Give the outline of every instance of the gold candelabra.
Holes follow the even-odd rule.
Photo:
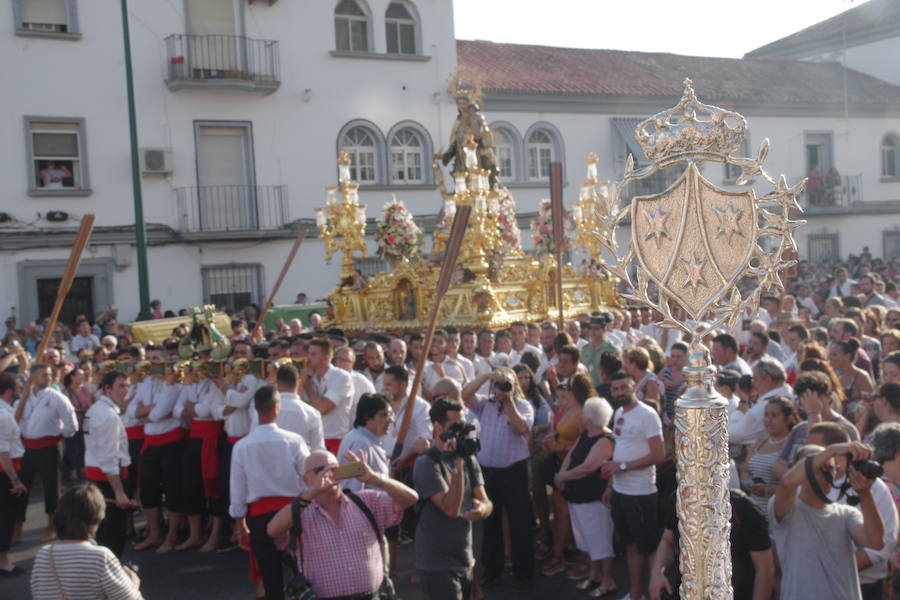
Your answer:
[[[337,162],[339,169],[339,186],[326,186],[327,195],[325,207],[316,208],[316,224],[325,243],[325,260],[330,262],[336,250],[340,249],[343,253],[341,278],[352,276],[355,270],[354,253],[358,251],[363,258],[368,257],[368,253],[365,239],[366,205],[359,203],[358,184],[353,182],[350,175],[351,160],[347,152],[341,152]],[[342,197],[337,199],[338,190]]]
[[[596,153],[591,152],[588,157],[587,179],[580,187],[579,200],[572,204],[572,217],[576,230],[575,245],[580,248],[589,256],[595,257],[599,256],[603,247],[610,247],[606,240],[610,234],[607,224],[609,213],[609,195],[610,181],[598,182],[597,164],[599,159]]]
[[[460,255],[459,262],[477,274],[486,272],[489,267],[487,260],[488,255],[501,248],[502,242],[498,218],[500,210],[499,191],[490,187],[490,171],[480,167],[477,155],[477,143],[471,133],[465,141],[463,150],[465,170],[454,175],[454,193],[445,195],[444,208],[445,219],[448,225],[453,221],[458,206],[468,205],[473,206]],[[443,250],[447,235],[436,232],[435,237],[434,251],[439,252]]]

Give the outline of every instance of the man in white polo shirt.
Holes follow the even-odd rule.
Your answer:
[[[352,421],[350,412],[354,394],[354,386],[350,373],[332,365],[333,350],[330,342],[324,338],[316,338],[311,341],[308,351],[308,366],[303,372],[301,378],[301,387],[304,399],[321,413],[326,447],[332,454],[337,453],[342,438],[351,428]]]
[[[655,466],[665,459],[660,418],[653,408],[637,399],[634,393],[635,383],[632,377],[623,371],[613,375],[611,379],[611,395],[617,408],[614,415],[615,448],[612,460],[603,464],[602,471],[613,478],[612,486],[608,487],[604,495],[604,501],[610,504],[615,528],[626,548],[629,577],[629,594],[622,599],[640,600],[643,593],[641,577],[644,563],[655,552],[661,532],[657,515],[657,495]]]

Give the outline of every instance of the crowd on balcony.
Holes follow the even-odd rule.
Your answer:
[[[184,325],[160,345],[136,343],[113,309],[58,326],[40,363],[34,355],[46,324],[7,322],[0,347],[0,580],[23,572],[7,554],[20,541],[30,493],[39,480],[48,524],[30,573],[34,598],[140,598],[138,575],[120,563],[123,553],[139,565],[144,552],[172,553],[187,562],[191,553],[247,549],[260,597],[284,598],[283,589],[311,589],[319,598],[382,598],[397,573],[397,553],[413,553],[414,579],[429,598],[483,598],[496,585],[527,591],[536,577],[567,577],[587,597],[678,598],[679,533],[675,514],[674,403],[684,390],[689,339],[655,324],[660,316],[638,305],[578,316],[559,331],[553,323],[514,323],[506,330],[438,328],[426,361],[422,334],[370,335],[349,340],[314,316],[311,323],[279,320],[271,330],[257,330],[258,306],[226,311],[232,316],[232,373],[169,370],[140,376],[143,361],[176,363]],[[838,264],[799,263],[782,293],[763,294],[761,308],[705,340],[718,370],[715,387],[729,402],[731,546],[735,598],[864,598],[890,598],[894,588],[900,490],[900,260],[873,258],[867,250]],[[237,366],[256,356],[271,365],[265,380]],[[418,368],[423,368],[419,397],[407,401]],[[138,367],[128,373],[106,367],[112,358]],[[293,573],[281,570],[284,553],[292,556]],[[32,396],[17,414],[25,384]],[[154,317],[168,314],[154,302]]]

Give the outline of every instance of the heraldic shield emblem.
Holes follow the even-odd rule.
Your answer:
[[[652,281],[666,294],[684,308],[693,320],[699,321],[719,298],[730,293],[731,288],[742,274],[755,249],[757,228],[756,199],[753,190],[741,193],[729,192],[719,188],[703,177],[695,163],[691,162],[677,181],[666,191],[657,195],[634,197],[631,210],[633,245],[635,254]]]

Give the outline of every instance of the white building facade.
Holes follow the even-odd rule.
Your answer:
[[[299,227],[310,233],[275,302],[289,303],[299,291],[313,299],[325,296],[337,282],[338,264],[326,265],[314,224],[314,209],[325,202],[324,187],[337,183],[336,152],[349,150],[370,222],[395,193],[428,229],[442,204],[430,168],[432,154],[445,147],[457,111],[446,89],[457,64],[480,73],[502,181],[517,198],[523,228],[548,190],[548,162],[563,161],[566,203],[576,200],[588,153],[597,152],[602,179],[620,176],[628,153],[645,160],[632,135],[637,122],[678,102],[684,77],[692,77],[700,100],[742,112],[749,121],[748,152],[755,153],[764,137],[771,140],[767,171],[795,182],[818,168],[822,182],[805,200],[807,225],[796,233],[802,258],[835,259],[869,246],[874,255],[900,256],[900,80],[900,53],[870,56],[871,69],[846,59],[847,68],[820,54],[725,59],[597,50],[581,50],[454,40],[452,3],[445,0],[321,0],[302,2],[260,0],[182,0],[143,2],[130,2],[130,19],[151,295],[170,310],[206,301],[237,309],[266,298]],[[132,320],[138,309],[134,220],[121,19],[117,4],[92,0],[12,0],[12,10],[0,11],[0,68],[7,84],[0,100],[4,162],[0,166],[0,313],[15,312],[21,324],[49,313],[80,215],[95,213],[98,221],[64,317],[119,306],[121,320]],[[878,40],[860,37],[861,44],[892,44],[900,40],[900,17],[884,6],[874,17],[897,26]],[[703,175],[728,188],[737,174],[709,164]],[[625,195],[661,192],[668,180],[665,175]],[[874,0],[856,10],[887,1]]]

